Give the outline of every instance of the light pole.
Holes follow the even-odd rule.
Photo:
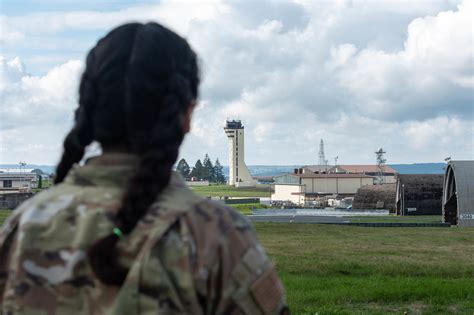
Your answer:
[[[325,160],[325,168],[326,172],[325,170],[326,176],[326,193],[328,193],[328,160]]]
[[[405,208],[405,203],[404,190],[405,186],[406,185],[402,184],[402,207],[401,211],[403,217],[404,216]]]

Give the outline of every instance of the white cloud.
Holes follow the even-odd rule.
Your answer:
[[[24,34],[21,32],[13,28],[12,27],[7,21],[5,16],[0,15],[0,45],[13,44],[17,43],[23,39],[24,39]]]
[[[222,12],[226,12],[227,5],[221,4],[220,1],[175,1],[163,0],[159,5],[153,4],[139,5],[120,10],[107,12],[97,11],[47,12],[41,12],[33,13],[21,16],[2,16],[5,24],[18,31],[30,34],[53,34],[73,29],[88,30],[100,30],[109,29],[123,23],[137,21],[142,21],[159,20],[166,24],[170,24],[182,31],[186,31],[187,24],[192,20],[205,20],[215,18]]]
[[[82,66],[81,61],[73,60],[52,69],[44,76],[35,76],[29,75],[18,57],[10,61],[0,56],[0,71],[1,75],[0,92],[0,143],[0,157],[3,164],[7,161],[16,163],[20,159],[35,163],[55,163],[59,156],[62,140],[72,124],[73,111],[77,105],[77,93],[78,81]]]
[[[103,33],[114,26],[132,20],[144,21],[157,20],[173,28],[188,38],[202,60],[203,82],[201,89],[201,104],[194,115],[193,132],[186,138],[181,155],[192,161],[202,157],[206,153],[227,161],[226,139],[222,129],[225,118],[241,118],[246,126],[246,156],[250,164],[281,164],[316,163],[319,138],[325,138],[329,157],[339,155],[341,163],[371,163],[374,159],[373,151],[379,147],[386,148],[390,162],[439,161],[447,155],[459,158],[473,158],[473,63],[472,2],[465,1],[456,7],[457,1],[392,1],[386,2],[344,1],[327,2],[309,1],[268,2],[228,1],[185,2],[168,0],[156,5],[143,5],[110,12],[87,11],[39,13],[3,18],[10,30],[24,36],[25,40],[7,47],[21,47],[25,50],[44,49],[45,55],[23,58],[34,64],[34,68],[43,67],[51,60],[60,60],[62,40],[67,41],[66,47],[75,47],[82,59],[97,37],[83,39],[69,34]],[[44,121],[65,119],[69,123],[77,92],[77,80],[62,81],[81,70],[78,61],[64,64],[42,76],[28,76],[20,65],[3,67],[10,71],[7,98],[18,110],[0,108],[0,114],[8,113],[8,118],[0,122],[9,126],[9,136],[19,129],[20,121],[30,121],[42,107]],[[13,73],[19,73],[20,81]],[[24,113],[28,107],[32,113]]]
[[[409,25],[407,38],[403,50],[392,53],[377,49],[367,48],[354,52],[354,47],[348,44],[342,45],[332,51],[332,58],[329,65],[335,65],[338,79],[341,85],[348,90],[355,99],[357,109],[368,116],[384,119],[406,120],[416,118],[431,118],[437,116],[440,111],[461,115],[470,114],[472,120],[472,90],[474,86],[474,38],[472,30],[473,24],[472,20],[474,9],[473,2],[465,1],[454,11],[441,12],[435,16],[414,19]]]

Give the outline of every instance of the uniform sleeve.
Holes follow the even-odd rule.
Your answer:
[[[258,241],[254,231],[248,221],[233,209],[219,205],[213,204],[208,201],[199,205],[193,215],[188,218],[191,231],[196,244],[196,254],[195,277],[196,288],[205,314],[289,314],[284,295],[284,289],[273,264],[266,254],[264,249]]]
[[[6,283],[8,279],[10,260],[11,253],[14,246],[15,236],[20,216],[19,212],[16,212],[9,217],[1,228],[0,233],[0,305],[3,305],[3,299],[4,299]]]

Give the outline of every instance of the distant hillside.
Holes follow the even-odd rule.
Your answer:
[[[45,173],[46,174],[50,174],[54,173],[56,168],[55,166],[45,165],[27,164],[24,168],[29,170],[34,169],[39,169]],[[16,164],[0,164],[0,168],[4,171],[10,169],[14,171],[18,171],[20,165]]]
[[[445,163],[416,163],[414,164],[390,164],[390,166],[396,170],[401,174],[444,174],[444,169],[446,165]]]
[[[445,163],[417,163],[413,164],[391,164],[389,165],[401,174],[443,174],[444,172]],[[293,169],[302,166],[294,165],[279,166],[271,165],[252,165],[248,166],[250,173],[254,176],[276,176],[293,172]],[[55,173],[55,166],[28,164],[25,168],[32,169],[40,169],[47,174]],[[18,169],[18,164],[0,164],[0,169]],[[224,173],[227,177],[229,171],[228,166],[223,166]]]
[[[280,166],[258,165],[251,165],[249,166],[248,167],[251,174],[251,175],[256,176],[276,176],[293,172],[294,168],[297,168],[302,166],[296,166],[292,165],[288,166]],[[227,166],[223,166],[223,170],[225,175],[228,176],[229,171],[229,167]]]
[[[401,174],[444,174],[445,163],[416,163],[414,164],[392,164],[388,165],[397,170]],[[250,173],[254,176],[275,176],[287,173],[292,173],[294,169],[302,166],[289,165],[291,166],[277,166],[255,165],[248,166]],[[228,167],[224,165],[224,174],[228,174]]]

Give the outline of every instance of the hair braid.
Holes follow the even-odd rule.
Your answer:
[[[196,55],[184,39],[161,25],[154,23],[141,24],[133,23],[118,27],[101,39],[88,55],[84,74],[81,82],[79,107],[76,112],[75,125],[64,141],[64,152],[57,169],[56,183],[61,183],[73,164],[81,160],[84,154],[84,148],[94,140],[100,142],[104,148],[117,146],[124,147],[139,157],[140,161],[126,188],[121,205],[114,219],[114,223],[125,234],[130,233],[168,184],[170,179],[172,166],[177,158],[179,148],[184,136],[183,122],[185,114],[197,96],[199,81],[199,73]],[[116,246],[119,237],[112,233],[91,246],[88,253],[90,265],[99,279],[106,284],[119,285],[124,281],[128,270],[117,263]]]
[[[115,218],[116,224],[124,234],[130,233],[149,208],[168,184],[171,176],[171,169],[178,156],[180,145],[184,139],[183,125],[184,113],[193,99],[193,95],[190,85],[189,80],[178,74],[174,74],[169,81],[167,94],[163,97],[162,108],[159,114],[159,118],[152,131],[150,141],[140,143],[146,147],[136,148],[143,152],[137,169],[129,181],[128,186],[123,198],[121,206]],[[119,285],[123,283],[127,274],[128,270],[118,264],[115,258],[116,245],[118,238],[114,233],[94,244],[89,253],[90,260],[95,272],[104,283],[114,285]]]
[[[84,155],[85,147],[93,141],[94,133],[94,127],[91,119],[91,115],[93,110],[96,97],[96,90],[91,79],[89,77],[87,73],[84,73],[81,81],[80,92],[80,106],[75,112],[75,124],[73,128],[66,137],[63,145],[64,147],[64,151],[56,170],[56,175],[54,181],[55,184],[60,183],[63,181],[73,164],[79,162]]]

